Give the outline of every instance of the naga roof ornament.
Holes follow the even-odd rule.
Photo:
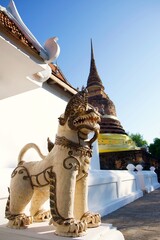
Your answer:
[[[5,8],[0,5],[0,24],[3,28],[7,29],[9,33],[33,50],[38,53],[45,63],[50,63],[54,61],[59,56],[60,52],[60,48],[58,44],[57,43],[58,38],[56,37],[52,37],[48,39],[47,40],[44,45],[45,46],[41,46],[41,45],[31,32],[24,23],[18,12],[18,11],[13,0],[11,0],[8,6],[8,7]]]

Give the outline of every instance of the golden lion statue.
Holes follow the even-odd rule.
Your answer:
[[[59,125],[53,149],[45,157],[41,152],[37,145],[33,143],[30,143],[24,146],[20,152],[18,159],[18,165],[14,170],[11,176],[11,181],[5,215],[9,221],[7,226],[11,228],[25,228],[34,221],[44,221],[51,217],[50,224],[53,224],[56,228],[55,234],[63,236],[76,237],[84,235],[88,227],[95,227],[99,226],[101,221],[99,213],[92,213],[88,211],[88,174],[92,153],[92,143],[96,140],[99,130],[100,115],[95,108],[88,104],[87,90],[83,89],[72,97],[66,107],[65,112],[59,119]],[[22,159],[25,153],[29,148],[33,148],[38,152],[42,159],[39,161],[26,162]],[[24,212],[25,207],[31,200],[30,216],[26,216]],[[43,204],[50,198],[50,211],[45,211],[43,208]],[[88,133],[93,132],[91,139],[88,139]]]

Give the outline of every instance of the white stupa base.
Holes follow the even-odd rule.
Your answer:
[[[69,240],[73,239],[80,240],[124,240],[124,235],[123,237],[122,233],[112,226],[112,224],[104,224],[102,223],[100,227],[89,229],[88,228],[87,233],[85,236],[81,237],[70,238],[68,237],[61,237],[54,234],[54,229],[53,225],[51,226],[48,225],[48,222],[44,223],[45,222],[41,223],[35,223],[29,226],[27,229],[19,230],[7,228],[5,225],[1,225],[0,228],[0,240],[5,240],[3,239],[12,240],[62,240]]]

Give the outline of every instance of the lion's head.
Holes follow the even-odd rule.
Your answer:
[[[85,139],[90,132],[95,132],[95,134],[91,142],[93,142],[97,136],[99,131],[100,126],[99,126],[98,122],[100,122],[100,115],[96,109],[88,103],[88,93],[86,89],[82,89],[82,91],[80,91],[71,98],[66,107],[64,115],[59,118],[59,121],[60,125],[64,125],[67,123],[69,128],[72,130],[76,131]]]

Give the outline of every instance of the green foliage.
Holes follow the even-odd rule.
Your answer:
[[[153,142],[153,144],[152,142],[149,146],[149,151],[152,155],[158,159],[160,159],[160,139],[159,138],[155,138]]]
[[[137,147],[143,147],[148,145],[147,141],[143,139],[143,136],[141,134],[137,133],[135,134],[129,134],[129,136],[135,143]]]

